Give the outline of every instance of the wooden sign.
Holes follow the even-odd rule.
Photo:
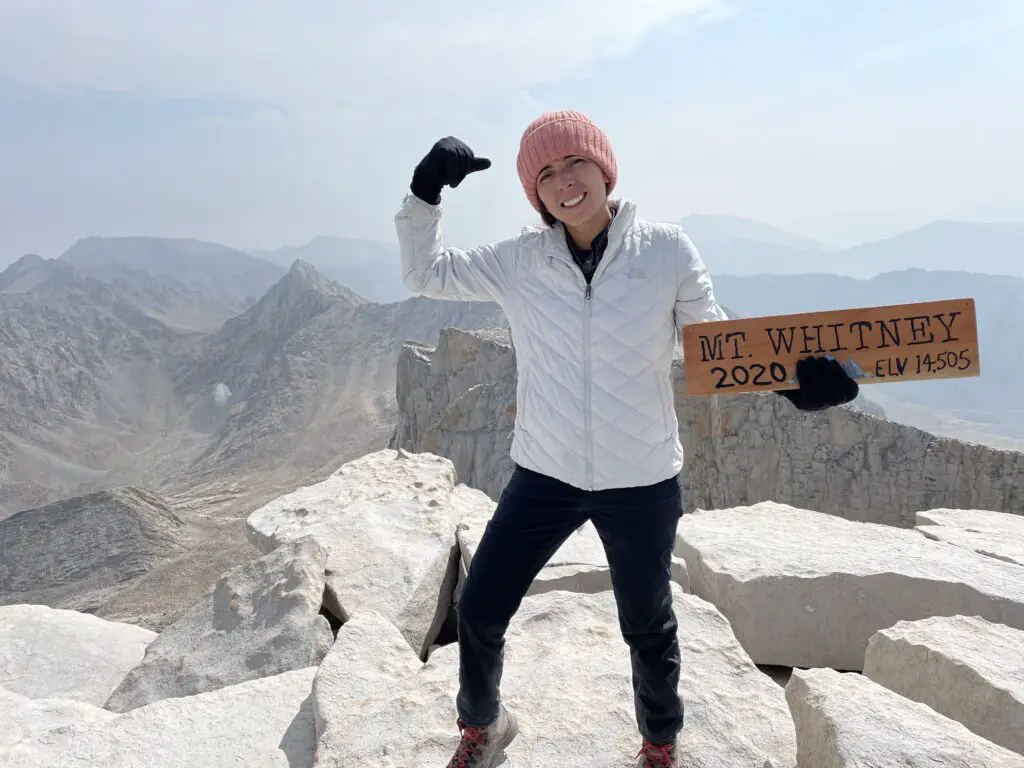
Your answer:
[[[980,376],[980,365],[974,299],[959,299],[876,307],[727,320],[685,325],[682,333],[687,392],[692,395],[727,394],[797,388],[796,361],[809,356],[832,356],[861,384]]]

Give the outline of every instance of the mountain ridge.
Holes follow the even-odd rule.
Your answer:
[[[287,483],[323,469],[338,455],[353,456],[384,443],[395,408],[393,389],[397,351],[406,339],[429,339],[447,325],[483,327],[504,322],[496,305],[412,299],[407,303],[377,305],[325,277],[309,263],[298,259],[253,305],[216,326],[194,329],[174,328],[142,310],[128,287],[163,288],[173,279],[108,264],[104,281],[92,276],[90,266],[29,258],[0,274],[0,286],[12,284],[35,270],[46,270],[45,278],[20,293],[0,291],[0,340],[8,354],[0,376],[0,487],[4,514],[109,485],[140,484],[172,495],[206,483],[215,490],[241,486],[255,493],[261,471]]]

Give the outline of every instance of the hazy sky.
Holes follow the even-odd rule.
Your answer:
[[[743,215],[823,238],[878,237],[940,217],[1024,221],[1024,0],[632,0],[559,0],[392,2],[227,0],[1,0],[0,5],[0,263],[29,251],[55,257],[81,236],[137,234],[198,237],[245,248],[304,243],[316,233],[393,239],[393,218],[415,164],[437,138],[454,133],[494,164],[444,197],[448,239],[463,245],[510,234],[536,218],[524,199],[513,165],[519,137],[528,121],[544,110],[567,107],[588,112],[608,131],[620,162],[620,193],[637,200],[645,217],[674,220],[692,212]]]

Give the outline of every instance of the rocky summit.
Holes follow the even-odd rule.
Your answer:
[[[66,609],[20,604],[0,608],[0,765],[21,768],[278,768],[441,768],[459,740],[454,718],[459,663],[451,619],[462,581],[495,501],[459,482],[454,461],[430,452],[383,449],[346,463],[325,479],[272,500],[249,514],[246,532],[261,556],[222,575],[195,606],[159,633]],[[672,589],[682,655],[681,693],[686,706],[681,765],[696,768],[1024,768],[1024,567],[1015,556],[1024,546],[1020,517],[1005,511],[939,508],[919,511],[910,527],[858,520],[774,501],[695,510],[680,521]],[[573,535],[540,573],[509,628],[502,690],[506,702],[519,716],[522,732],[496,763],[504,768],[629,768],[639,747],[632,702],[628,651],[622,640],[602,549],[586,525]]]

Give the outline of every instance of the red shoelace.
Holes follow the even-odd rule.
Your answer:
[[[643,756],[648,762],[647,764],[653,768],[660,766],[671,768],[672,764],[672,745],[657,745],[645,741],[637,755],[637,757]]]
[[[480,729],[467,727],[459,720],[458,727],[462,738],[449,768],[472,768],[472,760],[479,756],[484,745],[485,729]]]

